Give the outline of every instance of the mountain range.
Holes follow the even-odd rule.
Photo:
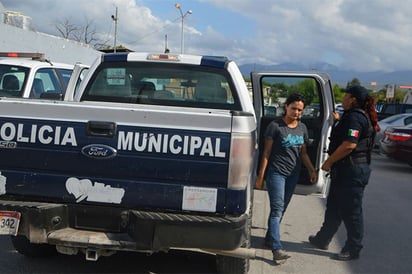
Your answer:
[[[371,82],[376,82],[376,86],[374,88],[378,90],[384,88],[389,84],[395,84],[397,87],[402,86],[412,86],[412,70],[404,71],[382,72],[384,71],[364,72],[359,72],[339,69],[338,67],[327,63],[320,63],[309,65],[304,65],[292,63],[281,63],[283,64],[271,65],[247,64],[239,65],[241,73],[248,79],[251,71],[311,71],[315,70],[327,73],[332,78],[332,85],[337,84],[340,86],[344,87],[355,78],[359,79],[362,85],[368,88],[371,88]]]

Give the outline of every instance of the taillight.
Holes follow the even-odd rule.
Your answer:
[[[384,134],[387,135],[390,140],[395,141],[402,141],[400,142],[406,141],[412,138],[412,135],[407,133],[395,132],[391,132],[393,133],[388,133]]]
[[[228,188],[236,190],[245,189],[247,186],[251,177],[251,174],[253,170],[253,165],[255,145],[255,138],[252,133],[232,133],[231,146],[229,162],[229,169]]]

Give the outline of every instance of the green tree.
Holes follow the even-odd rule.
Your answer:
[[[318,98],[316,83],[311,79],[306,79],[308,80],[304,80],[297,83],[291,87],[291,90],[296,90],[298,91],[305,97],[306,105],[309,105],[313,103],[319,103],[319,96]]]
[[[333,93],[335,98],[335,102],[337,103],[341,103],[343,98],[344,94],[342,91],[341,87],[337,84],[336,83],[333,87]]]
[[[403,99],[405,95],[405,92],[402,90],[395,87],[394,93],[394,97],[392,98],[386,98],[387,89],[389,85],[385,85],[385,88],[381,89],[373,95],[376,99],[376,102],[380,103],[389,102],[403,102]]]
[[[351,86],[357,86],[361,85],[361,83],[359,79],[357,78],[353,78],[349,83],[348,81],[346,88],[350,87]]]

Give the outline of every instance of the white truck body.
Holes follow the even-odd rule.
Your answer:
[[[117,251],[130,251],[150,253],[175,249],[188,249],[216,253],[217,269],[221,272],[247,273],[250,258],[254,258],[255,252],[250,247],[250,235],[254,185],[259,158],[260,145],[265,128],[280,112],[266,112],[265,103],[268,96],[274,101],[290,92],[304,92],[308,97],[308,110],[301,120],[307,124],[311,141],[308,150],[317,169],[325,157],[334,104],[330,81],[327,75],[313,72],[260,72],[252,73],[252,93],[248,88],[236,64],[225,57],[138,53],[105,54],[92,65],[79,85],[78,79],[71,79],[64,101],[0,98],[0,219],[9,225],[0,230],[0,234],[12,235],[13,244],[20,253],[30,256],[47,253],[52,249],[65,254],[85,253],[88,260],[97,260],[99,256],[110,255]],[[308,180],[307,171],[303,169],[297,193],[325,195],[328,179],[320,170],[318,183],[312,186]]]

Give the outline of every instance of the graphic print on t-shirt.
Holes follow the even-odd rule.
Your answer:
[[[304,140],[303,136],[294,135],[290,134],[287,135],[287,136],[283,138],[282,142],[282,146],[285,147],[292,147],[298,145],[302,145],[304,144]]]

